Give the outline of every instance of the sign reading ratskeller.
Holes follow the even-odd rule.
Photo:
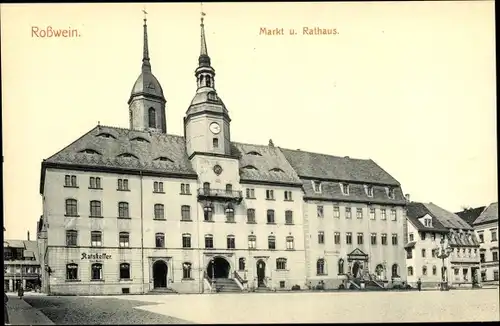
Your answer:
[[[94,253],[82,253],[81,256],[81,260],[89,259],[92,260],[96,260],[111,259],[112,256],[105,253],[100,254]]]

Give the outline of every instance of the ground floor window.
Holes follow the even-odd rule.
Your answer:
[[[94,280],[102,280],[102,264],[98,263],[95,263],[91,265],[91,279]]]
[[[317,266],[316,264],[317,270],[317,275],[324,275],[325,273],[325,263],[324,259],[318,259],[317,262]]]
[[[73,263],[66,265],[66,279],[69,280],[77,280],[78,278],[78,265]]]
[[[276,261],[276,269],[279,270],[286,270],[286,262],[287,262],[285,258],[278,258]]]
[[[493,280],[495,281],[499,281],[499,270],[494,270],[493,273]]]
[[[191,263],[184,263],[183,266],[183,278],[186,279],[191,279]]]
[[[240,271],[244,271],[245,269],[245,258],[239,258],[239,265],[238,263],[239,269]]]
[[[484,271],[481,271],[481,279],[484,283],[487,279],[487,276],[486,271],[482,270]],[[498,276],[498,270],[497,272],[497,278]]]
[[[120,266],[120,279],[130,279],[130,264],[126,263],[121,263]]]
[[[280,281],[279,284],[280,284],[280,288],[285,288],[285,281]]]
[[[413,274],[413,267],[409,266],[408,269],[408,276],[412,276]]]

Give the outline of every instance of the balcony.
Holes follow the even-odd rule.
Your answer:
[[[210,201],[223,201],[240,203],[243,200],[242,191],[238,191],[221,189],[216,189],[198,188],[198,200],[203,201],[201,200]]]

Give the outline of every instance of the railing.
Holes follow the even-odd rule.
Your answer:
[[[225,199],[229,199],[234,200],[239,202],[243,199],[242,192],[243,191],[239,191],[220,189],[215,189],[199,188],[198,191],[198,198],[208,198],[212,199],[216,198]]]
[[[237,271],[234,271],[234,278],[238,280],[241,284],[243,284],[247,282],[247,280],[245,280],[241,277]]]

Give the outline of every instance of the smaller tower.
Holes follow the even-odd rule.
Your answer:
[[[128,101],[129,109],[130,129],[145,131],[145,130],[163,133],[167,133],[166,126],[166,102],[161,85],[157,79],[152,73],[149,55],[147,27],[147,19],[145,15],[144,19],[144,38],[142,66],[141,72],[134,85],[130,97]],[[146,16],[147,12],[144,9],[143,11]]]
[[[196,93],[186,113],[184,120],[184,124],[186,144],[186,149],[189,157],[194,153],[203,154],[231,155],[230,128],[230,119],[228,111],[220,98],[217,94],[215,87],[215,71],[211,64],[211,60],[208,54],[205,32],[204,18],[205,14],[201,12],[201,41],[200,54],[198,60],[198,66],[195,71],[195,75],[197,83],[197,88]]]

